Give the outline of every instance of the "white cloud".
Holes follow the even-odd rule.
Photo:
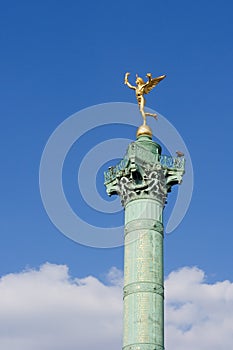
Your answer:
[[[108,273],[107,276],[107,281],[111,284],[123,288],[123,271],[120,270],[115,267],[112,267]]]
[[[229,281],[218,282],[214,284],[209,284],[205,283],[205,275],[203,271],[197,268],[187,268],[187,267],[171,273],[168,277],[165,283],[166,291],[166,348],[176,350],[208,350],[231,349],[233,345],[233,284]]]
[[[81,279],[71,279],[68,273],[68,267],[46,263],[37,271],[31,270],[16,274],[10,274],[1,278],[0,283],[0,349],[9,350],[17,350],[21,349],[28,350],[74,350],[79,349],[83,350],[96,349],[106,350],[110,348],[114,350],[120,350],[121,344],[122,291],[118,284],[107,286],[91,276]]]
[[[122,272],[114,268],[110,269],[107,280],[112,284],[105,285],[97,279],[91,276],[81,279],[70,278],[67,266],[46,263],[38,270],[30,270],[15,274],[6,275],[0,279],[0,349],[9,350],[77,350],[88,350],[94,348],[98,350],[121,350],[122,328]],[[171,273],[165,281],[166,293],[166,350],[208,350],[231,349],[233,342],[233,283],[226,281],[209,284],[205,283],[205,274],[201,269],[187,267]]]

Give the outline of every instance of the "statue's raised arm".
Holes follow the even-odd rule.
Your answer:
[[[125,74],[124,84],[126,85],[131,89],[136,90],[136,87],[130,84],[128,80],[128,76],[131,74],[128,72]]]

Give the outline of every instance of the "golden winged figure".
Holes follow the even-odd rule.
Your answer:
[[[137,74],[136,77],[136,82],[137,86],[135,86],[131,85],[128,81],[128,76],[131,74],[127,72],[125,75],[125,78],[124,83],[131,89],[135,90],[137,100],[140,112],[141,112],[143,119],[143,125],[146,125],[146,116],[151,116],[157,119],[157,114],[147,113],[144,111],[145,101],[144,94],[148,94],[158,83],[166,77],[166,75],[158,76],[160,77],[152,78],[152,77],[151,73],[147,73],[147,76],[148,80],[146,83],[140,76],[139,78]]]

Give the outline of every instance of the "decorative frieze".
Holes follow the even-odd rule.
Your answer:
[[[124,286],[124,292],[123,296],[124,298],[133,293],[139,293],[146,292],[155,293],[161,295],[163,298],[164,296],[164,289],[163,285],[157,283],[147,282],[142,282],[138,283],[136,282]]]
[[[152,344],[154,343],[148,344],[144,344],[138,343],[136,344],[131,344],[127,346],[123,347],[123,349],[121,350],[164,350],[164,347],[158,344]]]
[[[162,234],[163,234],[163,225],[160,221],[152,219],[138,218],[141,220],[136,219],[132,220],[125,224],[125,237],[128,233],[133,232],[134,232],[138,230],[142,230],[144,229],[149,230],[153,230]]]

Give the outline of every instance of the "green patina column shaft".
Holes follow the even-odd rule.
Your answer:
[[[123,350],[164,350],[164,292],[163,269],[163,210],[167,195],[172,186],[181,182],[184,171],[184,157],[161,156],[161,146],[152,141],[151,135],[138,135],[137,140],[129,145],[126,155],[118,165],[109,168],[105,175],[105,184],[109,195],[116,194],[120,195],[122,203],[125,209],[125,243],[124,266],[124,321]]]

